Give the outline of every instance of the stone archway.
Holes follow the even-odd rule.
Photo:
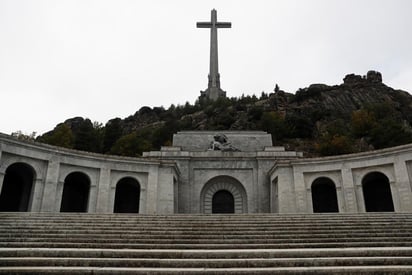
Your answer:
[[[0,196],[0,211],[13,211],[24,212],[29,210],[29,206],[32,194],[33,187],[33,183],[36,177],[35,173],[33,168],[27,164],[23,163],[14,163],[7,168],[6,171]]]
[[[362,183],[362,188],[365,204],[365,208],[366,212],[394,212],[394,207],[390,185],[389,180],[387,176],[380,172],[373,172],[368,174],[363,178]]]
[[[339,212],[338,202],[336,188],[334,183],[331,179],[324,177],[315,179],[311,186],[312,199],[313,211],[315,213],[326,213]]]
[[[62,196],[60,212],[88,212],[88,205],[90,189],[90,181],[89,177],[85,174],[80,172],[72,172],[65,178]]]
[[[140,187],[139,182],[135,179],[130,177],[127,177],[120,179],[116,186],[114,206],[114,213],[139,213],[140,193]]]
[[[228,176],[219,176],[214,178],[213,178],[206,183],[201,193],[201,213],[212,214],[215,206],[215,211],[219,211],[220,213],[228,213],[230,212],[220,212],[220,211],[229,211],[236,214],[247,213],[247,199],[246,192],[244,188],[240,182],[233,178]],[[224,210],[218,208],[216,204],[217,200],[221,206]],[[231,203],[231,196],[233,199],[233,210],[231,210]],[[215,199],[215,205],[213,204]]]
[[[235,213],[235,204],[233,194],[226,190],[221,190],[216,192],[213,196],[212,201],[212,213],[215,214],[231,214]]]

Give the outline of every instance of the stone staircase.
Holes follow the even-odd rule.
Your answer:
[[[245,215],[185,215],[157,216],[122,214],[32,213],[0,213],[0,274],[196,274],[200,273],[207,274],[412,274],[412,214],[377,213],[357,214],[273,215],[269,214]]]

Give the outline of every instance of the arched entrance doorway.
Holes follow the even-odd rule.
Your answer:
[[[17,211],[21,212],[28,211],[33,187],[33,183],[35,178],[35,174],[34,169],[30,166],[24,163],[14,163],[7,168],[4,178],[2,189],[0,195],[0,211]]]
[[[208,181],[203,188],[200,195],[201,199],[200,201],[201,203],[200,207],[201,213],[209,214],[216,213],[234,213],[238,214],[243,213],[247,213],[247,199],[246,192],[242,184],[234,178],[229,176],[218,176]]]
[[[324,213],[339,212],[337,196],[336,189],[334,182],[330,179],[325,177],[322,177],[317,179],[312,183],[311,188],[312,197],[313,211],[315,213]]]
[[[114,213],[139,213],[140,193],[140,186],[137,180],[131,177],[127,177],[122,179],[117,183],[116,188],[114,206]]]
[[[365,204],[365,208],[366,212],[393,212],[394,208],[391,190],[389,180],[383,173],[377,172],[373,172],[368,174],[363,178],[362,183],[362,187]]]
[[[68,175],[65,179],[64,184],[60,212],[87,212],[88,208],[88,204],[90,187],[90,181],[87,175],[83,173],[79,172],[73,172]]]
[[[216,192],[213,196],[212,201],[212,213],[216,214],[231,213],[235,213],[234,198],[232,194],[229,191],[225,190],[221,190]]]

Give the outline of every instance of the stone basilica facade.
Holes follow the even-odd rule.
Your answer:
[[[65,212],[111,213],[118,212],[165,215],[179,213],[300,213],[331,212],[350,213],[383,211],[412,212],[412,144],[370,152],[322,158],[304,158],[302,153],[272,146],[271,136],[264,132],[231,132],[188,131],[175,134],[172,146],[162,147],[160,151],[147,152],[140,158],[130,158],[95,154],[61,148],[33,142],[24,142],[6,135],[0,134],[0,211]]]

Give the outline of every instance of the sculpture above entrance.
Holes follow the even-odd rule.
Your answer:
[[[240,151],[229,142],[227,136],[224,134],[221,133],[219,134],[214,135],[214,139],[210,144],[209,150],[218,151]]]
[[[173,135],[173,147],[180,147],[182,151],[197,152],[205,151],[211,147],[211,141],[215,146],[214,151],[217,145],[224,150],[221,151],[233,151],[252,152],[263,151],[267,148],[272,147],[272,142],[271,135],[262,131],[219,131],[218,133],[215,131],[182,131]],[[226,143],[230,142],[232,148],[228,149],[230,146]]]

